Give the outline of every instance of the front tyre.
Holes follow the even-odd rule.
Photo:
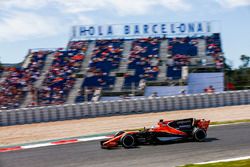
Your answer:
[[[120,140],[121,143],[124,148],[131,148],[135,147],[135,139],[133,135],[129,134],[125,134]]]
[[[193,132],[193,137],[194,141],[198,141],[199,142],[204,141],[207,135],[206,131],[202,129],[196,128],[195,128]]]

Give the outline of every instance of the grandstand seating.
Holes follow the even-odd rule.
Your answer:
[[[1,78],[3,71],[4,73],[4,69],[1,65],[0,68],[0,76]]]
[[[41,105],[58,104],[62,104],[66,102],[67,98],[67,96],[72,88],[75,82],[75,74],[79,71],[83,61],[84,61],[85,53],[87,49],[88,42],[71,42],[68,47],[69,47],[69,50],[62,51],[58,51],[54,53],[54,59],[50,68],[43,83],[42,87],[38,92],[38,104]]]
[[[117,69],[119,67],[120,59],[121,61],[122,47],[123,41],[121,40],[102,40],[100,41],[96,41],[96,47],[93,52],[92,54],[91,61],[89,65],[89,69],[88,72],[92,75],[86,77],[83,83],[82,88],[89,87],[87,88],[94,87],[103,87],[104,89],[108,89],[114,85],[115,79],[115,77],[109,75],[111,70]]]
[[[93,94],[95,89],[100,87],[107,90],[108,89],[112,89],[112,88],[115,83],[115,76],[110,76],[110,72],[118,68],[121,60],[123,48],[123,40],[100,40],[96,41],[96,46],[91,56],[91,60],[89,64],[88,75],[84,80],[83,85],[82,83],[82,88],[79,92],[79,94],[76,99],[75,102],[79,103],[84,101],[87,96],[88,101],[92,100]]]
[[[94,89],[88,88],[90,89],[82,89],[79,91],[77,96],[75,100],[75,103],[80,103],[86,101],[91,101],[94,95],[94,93],[95,89],[93,88]]]
[[[0,93],[0,106],[2,109],[6,109],[17,108],[19,107],[27,91],[33,91],[33,83],[38,79],[41,74],[41,71],[44,65],[47,55],[51,52],[47,51],[39,51],[37,52],[33,52],[32,55],[30,63],[29,63],[27,68],[9,68],[10,72],[8,76],[6,78],[4,82],[0,83],[1,88]]]
[[[214,34],[211,36],[206,37],[207,51],[206,49],[207,55],[214,56],[218,56],[218,54],[222,52],[221,47],[221,43],[219,34]]]
[[[215,61],[216,68],[223,68],[223,60],[224,60],[223,56],[221,56],[222,51],[221,46],[220,34],[217,34],[217,33],[210,36],[206,37],[206,53],[208,56],[212,56],[214,59],[214,63]]]
[[[172,56],[179,55],[184,55],[193,56],[197,56],[198,52],[197,45],[198,41],[197,38],[185,37],[187,38],[168,38],[169,43],[168,50],[169,54],[174,55]]]
[[[181,79],[182,71],[182,70],[181,66],[169,66],[167,67],[167,71],[166,76],[169,78],[167,79],[176,80]]]
[[[131,87],[133,83],[135,85],[133,86],[138,86],[141,79],[146,79],[144,80],[151,81],[156,80],[159,70],[159,66],[158,68],[159,62],[159,50],[161,39],[157,38],[145,38],[147,39],[142,39],[134,40],[132,44],[132,49],[129,57],[129,61],[128,68],[131,69],[135,70],[135,71],[134,75],[125,74],[125,83],[124,83],[126,88]]]
[[[124,58],[123,54],[125,39],[99,40],[95,40],[95,47],[92,52],[86,70],[81,71],[82,67],[90,41],[70,41],[67,46],[67,49],[60,49],[53,51],[36,51],[31,53],[30,61],[26,67],[12,68],[4,81],[0,83],[0,105],[1,109],[19,108],[28,91],[32,94],[32,106],[36,105],[40,106],[66,103],[69,93],[73,89],[77,90],[78,94],[75,93],[75,102],[78,103],[91,100],[95,93],[95,90],[101,88],[105,91],[112,91],[116,81],[116,74],[118,73],[121,62],[126,62],[127,67],[125,73],[123,71],[118,77],[124,77],[123,89],[139,88],[138,87],[141,80],[156,82],[162,65],[166,66],[163,75],[167,81],[181,79],[183,66],[190,66],[192,59],[199,59],[199,40],[204,40],[205,52],[204,57],[212,58],[214,67],[219,68],[223,68],[223,59],[221,45],[220,34],[213,34],[212,36],[202,37],[168,38],[151,38],[133,39],[131,49],[129,52],[128,57]],[[53,61],[45,75],[45,79],[40,78],[43,68],[46,64],[47,56],[53,53]],[[166,48],[168,54],[160,56],[161,44],[164,39],[168,44]],[[76,81],[77,74],[83,74],[81,80],[82,84],[81,88],[73,88]],[[35,88],[34,83],[40,79],[42,83],[41,87]],[[166,64],[162,63],[162,56],[165,56]],[[0,68],[0,77],[2,72]]]

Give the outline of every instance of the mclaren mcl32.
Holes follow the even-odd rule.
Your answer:
[[[114,148],[119,146],[123,146],[125,148],[131,148],[135,147],[139,145],[152,144],[159,144],[166,143],[170,141],[175,141],[186,140],[197,141],[199,142],[204,141],[207,135],[207,130],[209,126],[210,121],[202,119],[188,118],[189,119],[173,120],[160,120],[156,126],[151,128],[145,128],[141,130],[131,131],[122,131],[118,132],[111,138],[107,140],[101,141],[101,148],[109,149]]]

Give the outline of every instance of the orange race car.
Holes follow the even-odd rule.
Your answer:
[[[107,149],[117,147],[121,145],[125,148],[132,148],[139,145],[148,144],[158,144],[173,141],[185,140],[186,139],[196,141],[204,141],[207,135],[207,130],[209,126],[210,120],[199,119],[191,118],[187,118],[189,119],[173,120],[167,120],[169,121],[160,120],[157,125],[157,126],[151,128],[134,131],[121,131],[117,133],[111,138],[107,140],[101,141],[101,147]]]

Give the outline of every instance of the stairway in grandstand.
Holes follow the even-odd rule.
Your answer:
[[[214,60],[213,57],[207,56],[206,53],[206,40],[204,39],[199,39],[198,42],[198,52],[199,60],[205,64],[203,65],[212,65],[214,64]],[[196,63],[195,65],[197,65]]]
[[[124,50],[122,55],[122,57],[123,55],[122,60],[120,64],[118,71],[118,73],[125,73],[127,70],[128,60],[132,46],[132,41],[130,40],[128,40],[124,42]]]
[[[35,83],[35,87],[38,88],[41,86],[42,86],[42,82],[45,80],[46,74],[49,70],[49,69],[51,66],[54,59],[54,52],[50,54],[47,56],[47,57],[45,65],[42,71],[42,75],[40,76],[39,81],[38,79]]]
[[[69,95],[66,103],[69,104],[73,104],[75,101],[76,95],[77,97],[78,92],[81,88],[83,81],[87,74],[89,64],[90,58],[91,60],[91,55],[95,47],[96,43],[95,41],[91,41],[88,45],[88,47],[84,61],[82,63],[81,69],[79,73],[80,74],[84,74],[81,76],[85,76],[82,78],[76,78],[76,81],[72,89],[69,93]]]
[[[116,81],[114,86],[114,90],[112,91],[119,92],[123,89],[122,88],[124,81],[124,77],[116,77]]]
[[[28,91],[26,97],[21,105],[21,107],[26,107],[27,106],[30,101],[31,103],[32,98],[31,91]],[[23,64],[22,63],[22,68],[27,68],[31,61],[32,55],[31,51],[26,57]]]
[[[132,41],[130,40],[126,40],[124,43],[124,49],[122,54],[122,58],[121,62],[117,71],[117,73],[126,73],[128,69],[127,70],[128,66],[128,60],[132,46]],[[114,87],[114,91],[117,92],[121,91],[124,83],[124,77],[122,76],[120,77],[116,77],[116,81]]]
[[[6,77],[9,73],[8,71],[3,71],[0,77],[0,83],[4,82],[4,81]]]
[[[159,67],[159,73],[157,79],[159,81],[164,81],[166,78],[166,72],[167,68],[166,67],[167,61],[168,57],[167,59],[168,54],[167,51],[168,45],[168,41],[169,40],[165,39],[161,42],[160,49],[160,53],[161,65]]]
[[[46,74],[53,61],[54,52],[53,52],[49,54],[48,53],[44,67],[43,67],[41,75],[37,81],[35,81],[34,86],[36,88],[40,88],[42,86],[42,82],[43,82],[46,76]],[[21,105],[21,107],[26,107],[32,100],[32,96],[31,91],[28,91],[28,95],[27,93],[26,97]],[[23,66],[25,69],[25,65],[26,66],[30,63],[31,55],[29,55],[24,62]]]
[[[87,76],[88,66],[89,68],[89,63],[91,59],[91,55],[96,45],[96,41],[91,41],[88,46],[88,49],[86,53],[86,56],[81,67],[81,72],[82,74],[86,74]]]
[[[22,68],[27,68],[31,61],[32,55],[32,54],[33,53],[29,52],[24,61],[22,65]]]
[[[198,42],[198,54],[201,58],[202,57],[206,56],[206,41],[203,39],[199,39]]]

